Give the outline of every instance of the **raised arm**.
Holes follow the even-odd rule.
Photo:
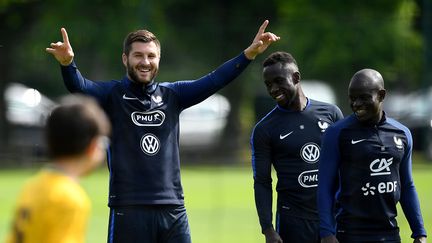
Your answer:
[[[115,83],[111,82],[96,82],[87,79],[83,77],[77,68],[73,61],[74,57],[74,53],[73,51],[65,28],[61,28],[61,31],[63,42],[58,41],[58,42],[50,44],[50,47],[46,48],[46,51],[54,56],[57,61],[61,64],[61,70],[63,78],[64,83],[68,90],[72,93],[78,92],[95,97],[102,105],[105,103],[107,95],[109,92],[109,88]]]
[[[67,66],[72,63],[74,57],[74,53],[69,41],[68,35],[65,28],[61,28],[61,32],[63,40],[63,42],[58,41],[58,42],[50,44],[50,47],[46,48],[46,51],[54,56],[57,61],[63,66]]]
[[[175,90],[179,97],[180,103],[183,108],[187,108],[200,102],[207,98],[219,90],[239,76],[251,61],[259,54],[265,51],[270,44],[280,39],[278,36],[270,32],[264,32],[269,22],[266,20],[261,26],[250,46],[243,51],[240,55],[226,62],[210,73],[196,80],[185,81],[181,81],[173,83],[165,84]]]

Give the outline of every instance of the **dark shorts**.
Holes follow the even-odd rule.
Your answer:
[[[339,240],[338,238],[339,243],[401,243],[401,241],[399,240],[391,240],[375,241],[357,241],[343,240]]]
[[[339,233],[337,233],[336,238],[338,239],[339,243],[401,243],[401,241],[399,237],[399,235],[395,236],[386,236],[384,235],[380,237],[380,235],[376,235],[367,237],[364,236],[368,234],[361,235],[363,236],[351,237],[347,236]],[[373,240],[369,238],[373,238],[377,239],[378,238],[380,240]],[[359,237],[363,237],[363,239],[358,239]]]
[[[186,210],[184,205],[158,205],[156,206],[137,206],[111,207],[110,212],[110,216],[108,232],[108,243],[140,243],[144,242],[155,243],[190,243],[191,241],[190,230]]]
[[[279,209],[276,215],[276,230],[279,234],[284,242],[293,243],[320,243],[319,230],[319,220],[315,220],[305,219],[297,217],[290,215],[284,214],[284,210]]]

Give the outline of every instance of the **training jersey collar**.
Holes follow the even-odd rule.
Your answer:
[[[364,126],[380,126],[386,123],[387,119],[387,115],[386,115],[385,111],[382,111],[382,116],[380,121],[376,124],[371,124],[360,122],[356,115],[353,113],[352,115],[356,121]]]
[[[301,112],[307,110],[310,105],[310,99],[306,97],[307,101],[306,105],[304,109],[300,111],[292,110],[293,109],[288,109],[284,108],[278,104],[277,103],[277,108],[282,111],[285,112]]]
[[[129,89],[130,89],[137,92],[142,92],[146,94],[150,95],[154,93],[158,85],[158,83],[153,80],[149,83],[144,85],[144,84],[133,81],[132,81],[127,77],[126,76],[123,80],[123,81]]]

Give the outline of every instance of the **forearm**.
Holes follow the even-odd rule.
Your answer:
[[[106,100],[111,88],[115,85],[116,81],[106,82],[95,82],[87,79],[83,77],[77,68],[75,63],[73,61],[70,65],[66,66],[61,66],[61,70],[64,83],[69,92],[74,93],[81,93],[92,96],[97,99],[102,106],[105,104]]]
[[[254,186],[255,198],[255,202],[261,228],[263,233],[270,228],[272,229],[274,228],[272,222],[272,191],[271,182],[269,186],[269,184],[265,184],[258,182],[255,181]]]
[[[178,95],[181,103],[183,107],[188,107],[198,103],[202,101],[210,96],[231,82],[240,75],[250,62],[244,55],[242,52],[241,54],[234,58],[226,62],[220,66],[215,70],[205,76],[196,80],[188,81],[179,81],[172,84],[172,86]]]
[[[407,154],[404,159],[401,163],[399,173],[400,171],[401,193],[400,203],[406,218],[409,224],[412,231],[412,239],[420,236],[426,236],[426,232],[423,221],[421,213],[420,204],[414,183],[412,175],[412,160],[411,155],[412,153],[411,146],[409,146]]]
[[[86,88],[85,79],[81,74],[77,68],[77,67],[74,61],[69,65],[65,66],[61,65],[61,71],[64,83],[69,92],[74,93],[78,92],[81,93],[86,93]]]

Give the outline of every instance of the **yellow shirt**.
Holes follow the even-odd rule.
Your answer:
[[[91,205],[87,194],[77,182],[61,173],[53,170],[46,169],[41,171],[27,182],[18,198],[17,207],[14,220],[8,237],[5,243],[81,243],[85,241],[85,234]]]

